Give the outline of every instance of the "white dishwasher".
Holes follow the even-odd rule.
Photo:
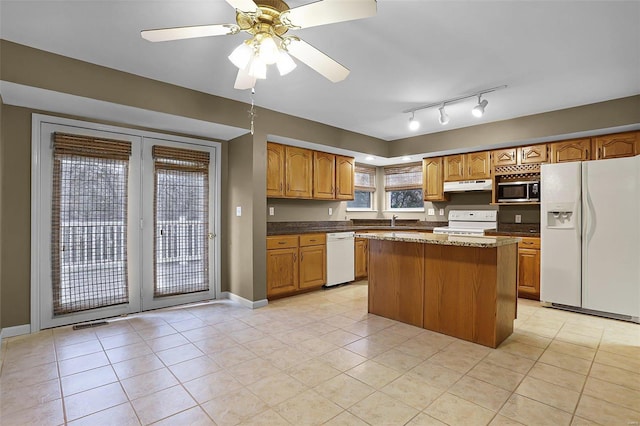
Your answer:
[[[326,238],[326,253],[327,259],[326,263],[327,269],[327,281],[325,287],[328,287],[348,282],[353,281],[355,277],[354,248],[355,232],[337,232],[335,233],[327,233]]]

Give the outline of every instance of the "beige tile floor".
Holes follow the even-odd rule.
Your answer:
[[[155,311],[113,320],[106,326],[76,331],[66,327],[3,340],[0,383],[0,424],[5,425],[136,425],[140,424],[189,425],[217,424],[296,425],[316,424],[339,425],[499,425],[516,424],[539,425],[637,425],[640,420],[640,325],[543,308],[531,301],[520,300],[514,334],[495,350],[368,314],[366,281],[272,302],[265,308],[250,310],[225,301]]]

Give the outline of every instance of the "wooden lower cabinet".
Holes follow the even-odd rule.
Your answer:
[[[518,296],[524,298],[539,300],[540,296],[540,238],[523,237],[518,249]]]
[[[355,239],[354,253],[355,261],[355,279],[361,279],[368,277],[368,240],[361,238]]]
[[[295,292],[298,288],[298,247],[293,248],[288,248],[267,250],[267,297],[274,296]]]
[[[319,288],[326,283],[326,234],[304,234],[302,235],[272,236],[267,237],[267,298],[272,298],[291,295],[311,289]]]
[[[304,289],[320,287],[326,283],[326,245],[316,245],[312,246],[300,247],[299,252],[300,257],[299,266],[299,288]]]

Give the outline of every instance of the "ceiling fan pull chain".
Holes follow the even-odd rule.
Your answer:
[[[254,135],[254,119],[256,115],[255,111],[254,100],[255,91],[255,87],[251,87],[251,108],[249,112],[250,118],[250,131],[251,135]]]

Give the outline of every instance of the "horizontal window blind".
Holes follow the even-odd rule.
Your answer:
[[[385,178],[385,191],[394,191],[416,189],[422,189],[422,163],[412,163],[399,166],[389,166],[384,168]]]
[[[358,191],[375,192],[376,186],[375,181],[376,171],[375,167],[366,166],[362,165],[355,165],[355,190]]]
[[[208,170],[210,160],[208,152],[185,149],[162,146],[152,146],[152,154],[156,168],[169,169],[188,171],[199,171]]]
[[[61,133],[55,133],[53,145],[52,220],[52,241],[51,250],[52,272],[53,314],[59,315],[120,304],[128,303],[129,297],[127,274],[127,216],[128,170],[131,146],[129,142]]]

